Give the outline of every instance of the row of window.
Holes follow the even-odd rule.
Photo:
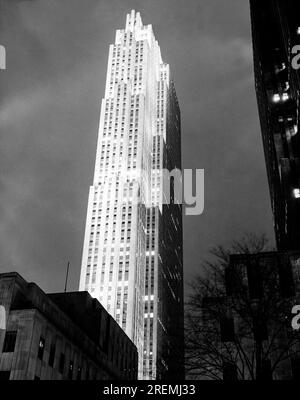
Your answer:
[[[17,331],[7,331],[5,335],[3,347],[2,352],[5,353],[13,353],[15,350],[16,341],[17,337]],[[44,360],[45,342],[45,338],[41,336],[39,340],[37,355],[37,358],[42,361]],[[51,343],[48,361],[48,365],[53,368],[56,354],[56,347],[55,343]],[[65,354],[61,352],[59,358],[58,365],[58,369],[59,373],[63,375],[65,370]],[[68,379],[73,379],[74,369],[74,361],[70,360],[68,368]],[[79,380],[81,379],[82,368],[79,365],[77,372],[76,379]],[[86,374],[86,379],[89,379],[89,370],[87,367]],[[40,379],[36,375],[35,380]]]
[[[48,361],[48,365],[51,367],[55,366],[54,365],[56,353],[56,344],[52,341],[50,348],[49,356]],[[38,352],[38,358],[42,361],[44,360],[45,340],[45,338],[41,336],[39,341]],[[65,355],[62,351],[59,356],[58,363],[58,369],[59,373],[63,375],[65,372],[65,359],[66,359]],[[69,380],[72,380],[74,376],[74,361],[70,359],[68,367],[67,376]],[[78,365],[76,377],[77,381],[82,379],[82,367]],[[85,379],[88,380],[89,378],[89,368],[87,368],[86,371]]]

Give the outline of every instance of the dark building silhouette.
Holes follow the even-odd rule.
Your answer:
[[[1,310],[0,339],[0,379],[19,380],[74,380],[137,379],[138,358],[137,349],[124,332],[97,300],[92,298],[87,292],[61,293],[46,295],[35,283],[28,283],[17,273],[0,274],[0,306]]]
[[[300,248],[300,237],[299,233],[300,219],[300,166],[299,162],[300,152],[300,104],[299,100],[300,88],[299,70],[294,67],[292,61],[294,56],[293,47],[300,44],[300,2],[296,0],[250,0],[254,57],[255,79],[264,150],[268,176],[278,250],[295,250]]]
[[[222,272],[220,282],[215,283],[212,294],[205,297],[202,304],[202,340],[200,344],[199,369],[202,373],[222,380],[298,380],[300,376],[300,348],[299,333],[292,323],[293,317],[292,310],[295,305],[300,304],[300,237],[299,233],[300,221],[300,80],[299,69],[295,62],[295,46],[300,46],[300,0],[250,0],[253,43],[255,82],[266,165],[268,177],[278,251],[253,254],[243,254],[231,255],[229,264]]]
[[[207,363],[206,367],[214,368],[214,365],[223,364],[221,368],[216,368],[215,374],[224,380],[285,380],[300,379],[300,347],[299,334],[292,326],[292,309],[295,304],[299,304],[300,296],[300,252],[265,252],[254,254],[239,254],[230,256],[230,262],[225,272],[225,291],[222,297],[206,297],[203,301],[203,326],[211,335],[207,338],[212,356],[207,358],[215,362]]]

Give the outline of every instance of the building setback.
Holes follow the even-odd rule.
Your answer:
[[[250,0],[251,12],[255,76],[257,97],[270,191],[278,250],[296,250],[300,248],[300,237],[299,233],[300,219],[300,166],[299,162],[300,152],[300,79],[299,71],[293,67],[293,47],[300,44],[300,4],[298,0]]]
[[[93,185],[90,187],[79,289],[87,291],[100,301],[136,345],[139,353],[139,378],[150,379],[179,379],[184,377],[183,356],[183,277],[182,254],[182,205],[174,200],[174,192],[170,192],[171,202],[167,201],[172,179],[163,179],[163,170],[181,172],[180,111],[173,82],[170,77],[169,66],[162,61],[160,50],[151,25],[143,25],[139,12],[132,11],[127,16],[125,29],[117,30],[114,44],[110,45],[105,93],[101,108],[97,151]]]
[[[0,379],[21,380],[72,380],[137,379],[137,349],[118,325],[97,300],[92,298],[87,292],[63,293],[46,295],[35,283],[28,283],[17,273],[0,274],[0,307],[1,311],[0,338]]]

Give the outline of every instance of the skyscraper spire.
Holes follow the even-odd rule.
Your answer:
[[[130,14],[127,14],[126,23],[126,31],[130,31],[133,32],[136,28],[136,30],[140,30],[143,25],[141,17],[139,12],[135,12],[135,10],[132,10]]]

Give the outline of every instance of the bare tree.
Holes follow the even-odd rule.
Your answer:
[[[209,379],[224,380],[228,374],[228,379],[253,380],[275,378],[286,372],[286,366],[290,367],[292,358],[299,357],[299,339],[297,333],[291,330],[290,317],[292,300],[294,295],[291,277],[288,270],[282,271],[282,265],[277,260],[275,252],[261,254],[268,250],[268,240],[264,235],[258,236],[250,234],[244,236],[241,240],[232,242],[229,247],[218,246],[210,250],[214,260],[202,264],[203,273],[196,276],[191,284],[191,293],[186,309],[186,373],[188,378],[199,379]],[[230,254],[243,254],[247,263],[247,268],[230,264]],[[263,265],[257,260],[262,259],[268,261]],[[250,253],[258,256],[249,257]]]

